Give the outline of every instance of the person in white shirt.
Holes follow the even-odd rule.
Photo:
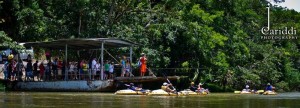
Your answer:
[[[92,61],[92,68],[91,66],[92,72],[92,80],[94,80],[96,73],[96,68],[97,70],[96,66],[97,62],[96,63],[96,59],[95,57]]]
[[[114,66],[114,62],[112,62],[109,66],[109,79],[113,79]]]
[[[97,77],[99,81],[100,79],[100,73],[101,75],[100,71],[100,67],[101,69],[100,65],[101,66],[99,62],[100,61],[97,61],[96,66],[96,79]]]
[[[69,75],[72,77],[70,78],[74,80],[75,79],[75,75],[74,71],[75,67],[74,62],[71,62],[70,64]]]

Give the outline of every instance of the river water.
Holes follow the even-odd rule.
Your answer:
[[[227,93],[212,93],[208,95],[204,96],[143,96],[115,95],[112,93],[103,93],[69,92],[0,92],[0,108],[300,108],[300,93],[292,92],[294,93],[281,93],[277,95],[262,95],[254,94],[250,95]]]

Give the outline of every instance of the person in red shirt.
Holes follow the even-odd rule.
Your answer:
[[[39,66],[40,71],[40,75],[38,76],[40,76],[39,80],[43,80],[42,79],[44,80],[44,76],[45,68],[43,62],[44,61],[42,61]]]
[[[142,54],[142,57],[140,57],[140,61],[141,65],[140,68],[141,76],[144,76],[146,72],[147,66],[146,67],[147,60],[146,56],[143,52]]]

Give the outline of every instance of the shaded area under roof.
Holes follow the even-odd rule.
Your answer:
[[[107,47],[114,48],[125,47],[136,46],[139,44],[126,40],[122,39],[108,38],[77,38],[73,39],[62,39],[53,41],[45,42],[30,42],[24,43],[24,46],[27,47],[39,47],[51,49],[65,49],[66,44],[68,45],[68,49],[96,49],[101,48],[101,44],[104,43],[104,47],[107,48]]]

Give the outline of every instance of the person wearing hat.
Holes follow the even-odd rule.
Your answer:
[[[173,90],[169,87],[173,85],[171,84],[169,84],[166,82],[165,81],[161,87],[161,89],[167,92],[171,92],[174,93],[176,91],[174,90]]]
[[[247,85],[246,85],[244,89],[242,91],[246,92],[250,92],[252,91],[248,88],[251,86]]]
[[[15,56],[11,53],[8,57],[8,61],[11,61],[14,57]]]
[[[147,66],[146,68],[147,59],[145,54],[144,53],[140,54],[143,56],[139,58],[141,59],[139,60],[141,64],[140,68],[140,72],[141,72],[140,76],[144,76],[146,72]]]
[[[267,83],[267,86],[265,90],[268,91],[274,91],[275,87],[274,87],[269,83]]]
[[[197,89],[197,88],[194,84],[194,82],[191,82],[190,85],[189,90],[190,88],[190,90],[195,92]]]

